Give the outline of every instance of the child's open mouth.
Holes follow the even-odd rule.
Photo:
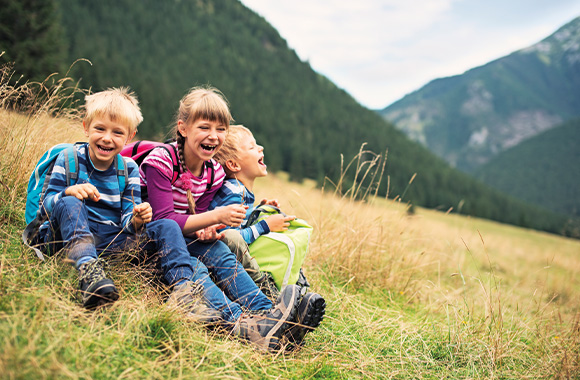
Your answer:
[[[112,152],[114,148],[110,147],[112,148],[105,147],[100,145],[97,145],[97,147],[99,150],[100,151],[105,152],[103,153],[108,153]]]
[[[263,159],[264,159],[263,157],[258,160],[259,165],[266,167],[267,166],[264,162]]]
[[[213,152],[217,147],[217,145],[211,145],[201,144],[201,148],[206,151],[209,152]]]

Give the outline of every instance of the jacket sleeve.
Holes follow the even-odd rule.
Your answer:
[[[148,199],[153,211],[153,220],[166,219],[171,219],[176,221],[182,230],[183,230],[189,216],[186,214],[180,214],[175,212],[173,202],[171,179],[155,167],[145,164],[141,166],[147,180],[147,187]]]
[[[259,236],[270,232],[269,226],[264,219],[254,225],[248,227],[242,228],[243,225],[238,227],[227,227],[223,229],[235,229],[239,231],[244,240],[248,245],[254,242]],[[218,195],[214,199],[210,208],[218,208],[234,204],[243,204],[243,197],[241,193],[229,191],[224,187],[222,187]]]

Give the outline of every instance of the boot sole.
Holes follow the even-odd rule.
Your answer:
[[[295,348],[301,345],[306,334],[312,331],[319,326],[323,319],[325,314],[326,302],[324,298],[318,294],[314,293],[308,293],[304,296],[306,299],[300,302],[307,302],[306,306],[302,312],[297,315],[296,322],[285,334],[285,335],[292,347],[290,348]]]

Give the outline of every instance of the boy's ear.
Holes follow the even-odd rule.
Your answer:
[[[137,132],[137,130],[136,130],[132,132],[129,136],[126,142],[127,145],[135,136]]]
[[[86,137],[88,137],[88,127],[85,122],[84,119],[82,123],[84,131]]]
[[[235,173],[241,170],[241,168],[239,164],[235,161],[231,159],[230,159],[225,162],[225,164],[226,168],[233,173]]]

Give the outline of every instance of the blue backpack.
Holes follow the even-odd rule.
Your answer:
[[[37,256],[44,261],[44,256],[40,250],[30,244],[38,232],[39,227],[49,218],[44,212],[43,214],[40,207],[49,184],[55,162],[60,153],[63,152],[65,159],[65,175],[68,186],[72,186],[77,182],[79,169],[77,147],[84,144],[83,142],[78,142],[74,144],[66,143],[57,144],[45,152],[36,165],[29,179],[27,193],[25,217],[27,225],[22,235],[22,239],[25,245],[34,250]],[[128,173],[126,169],[127,165],[123,156],[117,155],[113,163],[116,167],[119,181],[119,187],[123,193],[128,180]]]

